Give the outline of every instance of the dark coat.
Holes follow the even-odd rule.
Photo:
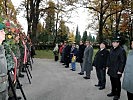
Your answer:
[[[82,63],[83,63],[83,59],[84,51],[86,47],[83,43],[82,45],[79,45],[79,49],[77,53],[77,62]]]
[[[68,45],[64,48],[64,61],[65,63],[69,63],[70,61],[70,55],[71,47],[72,46]]]
[[[116,47],[118,48],[111,48],[107,63],[108,68],[108,72],[109,76],[116,78],[120,77],[122,76],[116,73],[120,72],[123,73],[126,61],[126,53],[124,49],[120,46]]]
[[[87,47],[86,47],[84,51],[83,62],[84,71],[89,71],[93,70],[92,63],[93,51],[93,47],[91,46]]]
[[[65,62],[64,58],[65,54],[65,50],[66,46],[64,46],[62,50],[61,58],[61,62],[64,63]]]
[[[102,69],[107,67],[107,60],[109,55],[109,51],[106,49],[102,49],[104,50],[98,50],[98,51],[95,56],[94,58],[93,65],[94,66],[97,68]]]

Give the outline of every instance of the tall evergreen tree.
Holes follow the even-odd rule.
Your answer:
[[[94,36],[92,38],[92,42],[96,42],[94,41],[96,40]]]
[[[79,44],[81,36],[80,37],[80,33],[78,29],[78,25],[76,29],[76,33],[75,40],[76,44]]]
[[[92,36],[89,32],[89,35],[87,39],[88,40],[91,42],[92,42]]]
[[[84,43],[87,39],[87,31],[84,31],[82,39],[82,40]]]
[[[47,11],[47,16],[45,20],[46,24],[45,28],[46,30],[47,35],[48,33],[48,39],[51,43],[54,39],[53,35],[54,37],[55,23],[55,3],[51,1],[49,1],[48,4],[49,5],[49,9]]]

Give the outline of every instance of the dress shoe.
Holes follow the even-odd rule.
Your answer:
[[[23,99],[19,96],[16,98],[19,100]]]
[[[78,73],[80,75],[84,75],[84,73],[80,73],[82,72]]]
[[[88,77],[82,77],[85,79],[91,79]]]
[[[112,93],[107,94],[108,97],[111,97],[115,95],[111,92]]]
[[[25,76],[23,74],[19,74],[19,77],[23,78]]]
[[[77,71],[73,69],[72,69],[72,71]]]
[[[8,100],[16,100],[14,97],[9,97]],[[17,98],[17,100],[20,100],[22,99],[19,95]]]
[[[95,85],[96,87],[100,87],[102,85],[97,84],[99,85]]]
[[[105,89],[105,86],[102,86],[98,89],[101,90]]]
[[[20,89],[20,87],[17,83],[16,89]],[[20,84],[22,88],[22,86],[24,85]]]
[[[114,96],[113,100],[117,100],[121,97],[118,96]]]
[[[26,70],[24,69],[22,69],[22,72],[26,72]]]
[[[69,68],[69,66],[65,66],[65,68]]]

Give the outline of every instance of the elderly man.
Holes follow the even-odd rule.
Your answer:
[[[110,52],[107,63],[108,69],[108,74],[110,77],[111,84],[112,88],[111,93],[107,94],[108,97],[114,96],[113,100],[118,100],[120,98],[121,88],[121,83],[120,79],[124,70],[125,65],[126,61],[126,53],[124,49],[120,46],[120,39],[117,37],[113,39],[112,46],[113,46],[110,50]]]
[[[91,46],[89,41],[86,41],[86,47],[84,51],[83,62],[82,72],[86,71],[86,77],[85,75],[84,79],[90,79],[90,75],[93,68],[92,65],[93,49],[93,47]]]
[[[7,64],[5,54],[4,46],[2,44],[5,39],[4,24],[0,23],[0,100],[6,100],[7,92]]]

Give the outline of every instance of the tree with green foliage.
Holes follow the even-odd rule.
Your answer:
[[[45,24],[46,23],[45,27],[47,34],[49,34],[54,35],[55,25],[55,8],[54,10],[55,5],[54,2],[50,1],[48,3],[49,8],[46,12],[47,16],[46,14]]]
[[[92,38],[92,42],[95,42],[96,40],[94,36]]]
[[[76,33],[75,40],[76,44],[79,44],[81,36],[80,37],[80,33],[78,29],[78,25],[76,29]]]
[[[58,33],[57,37],[58,35],[57,40],[59,42],[67,41],[68,37],[68,33],[70,33],[69,30],[69,28],[65,25],[65,21],[63,19],[61,20],[60,20],[58,32]]]
[[[87,36],[87,40],[91,42],[92,42],[92,36],[89,32],[89,36]]]
[[[82,39],[82,40],[84,43],[87,39],[87,31],[84,31]]]

